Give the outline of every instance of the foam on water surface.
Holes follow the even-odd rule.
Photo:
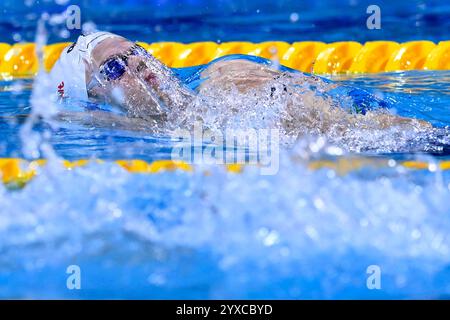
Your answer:
[[[200,170],[193,173],[180,172],[151,175],[130,174],[114,164],[92,165],[71,171],[63,171],[50,166],[22,190],[13,191],[0,187],[0,262],[0,296],[5,297],[33,298],[58,297],[211,298],[443,298],[449,295],[449,215],[450,177],[447,172],[426,172],[406,171],[396,166],[382,170],[368,168],[342,176],[331,170],[310,171],[302,160],[312,151],[300,144],[295,151],[284,153],[279,173],[273,176],[261,176],[256,168],[247,167],[242,174],[231,174],[216,166],[208,168],[208,176]],[[82,290],[71,291],[66,288],[66,267],[75,264],[82,269]],[[366,285],[368,275],[365,270],[371,265],[380,266],[382,274],[382,290],[369,290]]]

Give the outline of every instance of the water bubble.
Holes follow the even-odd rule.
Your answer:
[[[290,14],[290,21],[293,23],[295,23],[299,21],[299,14],[295,12],[294,12]]]
[[[158,33],[162,31],[163,29],[161,25],[157,24],[156,26],[155,24],[154,31]]]
[[[22,41],[22,37],[20,33],[14,33],[13,35],[13,39],[15,42],[19,42]]]
[[[314,205],[317,209],[322,211],[323,210],[324,210],[326,206],[325,207],[325,202],[319,197],[315,197],[314,200]]]
[[[312,226],[308,225],[307,227],[306,225],[305,232],[307,236],[314,240],[318,240],[319,239],[319,235],[316,229]]]
[[[82,24],[82,30],[83,34],[89,34],[93,33],[97,31],[97,27],[95,23],[91,21],[89,21]]]
[[[49,16],[47,20],[51,26],[55,26],[65,24],[67,18],[65,14],[56,14]]]
[[[420,230],[416,229],[414,229],[411,234],[412,238],[416,240],[420,238],[421,237],[421,233]]]
[[[164,285],[166,282],[166,280],[163,274],[153,273],[148,278],[148,282],[153,285],[160,286]]]
[[[263,235],[264,239],[263,240],[263,244],[266,246],[272,246],[278,242],[279,240],[279,236],[277,232],[275,231],[270,231]]]
[[[334,179],[336,176],[336,172],[333,170],[328,170],[327,173],[327,177],[330,179]]]
[[[59,32],[59,36],[64,39],[66,39],[70,37],[70,33],[67,29],[63,29]]]
[[[388,162],[388,166],[391,167],[395,167],[396,165],[396,161],[393,159],[389,159]]]

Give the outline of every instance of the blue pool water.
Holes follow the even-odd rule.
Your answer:
[[[450,72],[415,72],[333,77],[339,83],[365,89],[394,103],[391,112],[428,121],[440,130],[427,137],[417,136],[404,140],[395,132],[356,137],[358,144],[340,156],[319,137],[306,137],[281,150],[279,172],[272,176],[262,176],[257,168],[249,166],[240,174],[227,173],[221,166],[204,166],[192,172],[173,172],[154,175],[128,173],[113,163],[95,164],[69,171],[54,165],[46,166],[24,189],[12,190],[0,185],[0,298],[9,298],[320,298],[450,298],[450,171],[441,171],[432,164],[450,159],[448,127],[450,123]],[[168,1],[161,1],[151,15],[136,16],[136,21],[128,24],[130,10],[138,11],[137,1],[118,1],[103,12],[116,12],[118,19],[106,18],[83,2],[87,16],[102,27],[150,42],[154,40],[283,40],[366,40],[380,37],[400,41],[414,39],[450,39],[447,4],[417,2],[417,6],[385,4],[386,21],[402,21],[400,28],[388,27],[377,34],[358,32],[358,9],[365,3],[346,4],[350,11],[331,0],[314,6],[281,1],[269,14],[270,4],[261,4],[260,13],[256,14],[253,2],[235,1],[213,3],[206,10],[203,2],[184,1],[186,12],[174,18],[176,8]],[[50,130],[48,124],[36,123],[33,133],[22,129],[30,110],[31,79],[0,82],[0,157],[26,157],[24,141],[35,141],[34,131],[61,158],[72,160],[83,158],[156,160],[170,158],[175,141],[166,136],[62,123]],[[369,166],[343,174],[329,169],[309,170],[308,163],[323,159],[362,159],[391,160],[389,166]],[[24,5],[12,14],[3,15],[2,34],[7,30],[20,33],[24,39],[32,40],[34,20],[19,26],[13,23],[28,12],[43,10],[39,5]],[[66,268],[75,264],[81,268],[81,290],[68,290]],[[372,265],[380,266],[381,290],[367,289],[367,268]],[[408,170],[394,162],[405,159],[426,161],[431,164],[428,170]],[[302,9],[309,21],[293,27],[282,18]],[[220,3],[227,7],[222,16],[217,13]],[[161,24],[163,32],[155,33],[153,24]],[[13,2],[4,1],[4,10],[10,10]],[[409,28],[418,18],[421,23],[416,29]],[[336,12],[343,12],[356,18],[350,20]],[[63,6],[45,4],[51,11]],[[249,16],[254,25],[259,27],[247,28]],[[335,25],[339,26],[331,33],[328,28]],[[62,40],[52,33],[50,39]]]
[[[35,36],[36,21],[43,12],[60,13],[69,5],[74,4],[81,6],[82,22],[94,22],[99,29],[119,33],[131,39],[150,42],[159,41],[179,41],[183,42],[206,41],[250,41],[257,42],[271,40],[293,41],[316,40],[328,42],[353,40],[363,42],[371,40],[392,40],[396,41],[425,40],[438,41],[450,39],[450,6],[447,1],[435,0],[387,1],[380,0],[375,3],[370,0],[324,0],[320,1],[290,0],[271,1],[225,0],[210,1],[204,0],[153,0],[99,0],[95,7],[90,0],[54,1],[29,0],[25,1],[4,0],[0,5],[3,13],[0,17],[0,31],[2,35],[2,41],[11,42],[19,36],[23,41],[33,41]],[[370,30],[366,28],[367,6],[377,4],[381,10],[382,24],[379,30]],[[76,39],[77,30],[66,34],[63,28],[55,27],[50,35],[50,42],[56,42],[67,36],[72,40]]]

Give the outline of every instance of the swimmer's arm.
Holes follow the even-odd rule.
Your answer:
[[[406,126],[409,128],[413,127],[417,129],[421,129],[432,128],[432,124],[426,121],[418,119],[403,117],[394,114],[374,112],[368,112],[364,117],[372,119],[374,124],[378,124],[379,129],[386,129],[390,127],[399,127]]]
[[[156,120],[154,121],[145,120],[140,118],[132,118],[118,115],[108,112],[98,111],[74,112],[62,111],[55,116],[57,121],[67,122],[95,127],[99,127],[119,130],[140,131],[153,132],[157,131]]]

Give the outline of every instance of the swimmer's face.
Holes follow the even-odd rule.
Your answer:
[[[124,108],[130,115],[142,117],[161,115],[163,112],[157,98],[156,91],[158,86],[154,74],[148,69],[149,55],[143,48],[138,46],[134,43],[123,38],[107,38],[97,45],[92,52],[90,66],[89,64],[87,82],[89,88],[94,78],[96,84],[88,89],[91,97],[104,98],[109,103],[117,104]]]

